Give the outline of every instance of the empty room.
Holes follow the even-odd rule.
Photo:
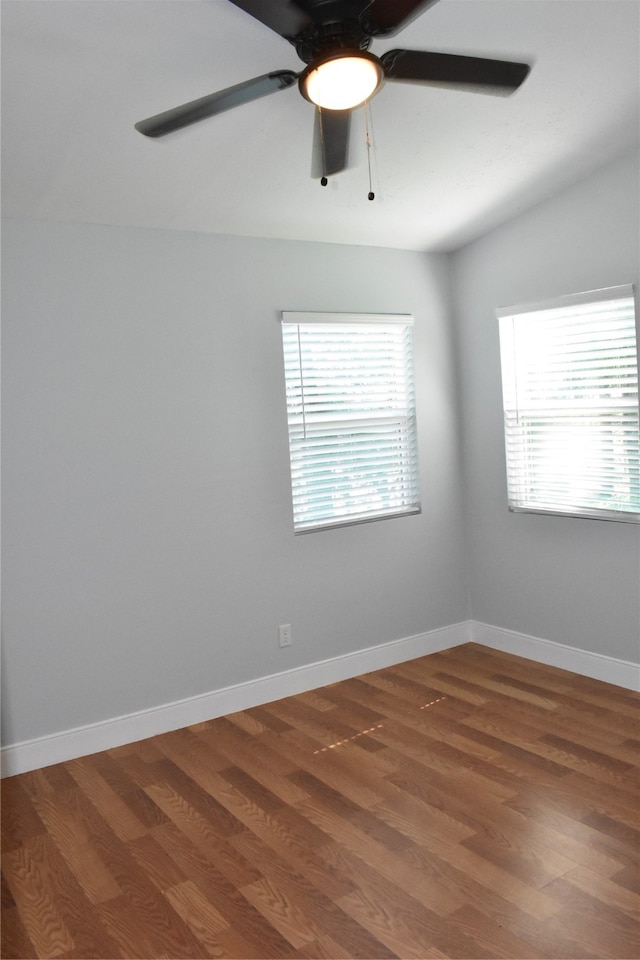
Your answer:
[[[625,0],[1,0],[2,84],[2,958],[548,958],[640,957],[640,444],[638,394],[640,2]]]

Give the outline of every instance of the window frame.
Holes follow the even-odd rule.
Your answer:
[[[633,523],[640,523],[640,484],[635,467],[640,461],[640,410],[638,406],[638,317],[634,285],[625,284],[542,301],[498,308],[496,312],[499,324],[500,356],[508,503],[512,513],[528,513]],[[544,369],[549,381],[548,393],[543,396],[541,391],[548,384],[534,388],[539,392],[538,403],[557,404],[556,420],[550,418],[543,435],[540,431],[540,412],[534,429],[535,404],[531,400],[531,385],[534,381],[533,366],[518,355],[516,323],[564,323],[567,330],[572,311],[582,306],[597,310],[600,303],[602,314],[611,304],[630,300],[633,321],[635,358],[631,355],[630,367],[633,381],[633,363],[635,359],[635,405],[629,399],[613,398],[616,390],[622,395],[623,387],[614,380],[616,365],[612,360],[606,369],[610,378],[604,382],[609,393],[607,406],[604,388],[592,388],[594,398],[604,400],[592,418],[597,424],[589,438],[603,442],[605,417],[609,415],[615,443],[624,447],[623,455],[610,460],[612,464],[626,463],[611,479],[620,485],[627,483],[629,509],[609,509],[586,504],[588,497],[584,493],[572,501],[568,493],[564,498],[538,494],[538,502],[533,488],[536,482],[549,486],[561,477],[560,467],[546,474],[537,465],[527,472],[525,458],[531,462],[553,443],[553,426],[559,427],[563,417],[577,417],[577,392],[570,378],[564,407],[559,403],[557,383],[552,386],[551,359]],[[576,370],[586,383],[588,376],[594,379],[596,375],[583,373],[576,346],[567,346],[564,353],[553,354],[556,364],[559,356],[565,375],[573,361]],[[604,484],[605,453],[601,451],[596,461],[598,481]],[[601,346],[594,362],[598,375],[603,373],[606,348]],[[625,411],[632,429],[631,439],[627,447],[627,430],[624,411],[614,417],[612,410]],[[576,323],[589,323],[589,311],[573,318]],[[523,373],[518,382],[518,365],[528,366],[526,377]],[[602,485],[590,500],[601,498],[604,490]],[[605,342],[604,320],[600,319],[603,327],[600,339]],[[609,319],[613,323],[615,319],[612,311]],[[583,380],[572,378],[580,386]],[[625,322],[629,324],[628,310]],[[540,367],[535,374],[540,377]]]
[[[281,326],[285,371],[286,411],[289,440],[289,456],[294,534],[298,535],[412,515],[421,514],[421,502],[415,391],[415,370],[413,344],[414,317],[408,314],[337,313],[282,311]],[[366,512],[342,514],[336,511],[323,519],[302,519],[300,505],[300,478],[297,443],[301,447],[301,438],[294,436],[296,428],[300,428],[300,413],[294,418],[292,397],[298,397],[303,404],[302,423],[311,416],[305,402],[305,382],[302,352],[297,359],[300,385],[298,393],[294,384],[296,379],[287,368],[287,344],[285,330],[297,327],[298,347],[300,347],[300,330],[305,327],[314,328],[336,326],[362,328],[386,325],[405,328],[404,341],[407,352],[402,361],[407,378],[403,384],[408,404],[401,414],[398,409],[387,414],[364,413],[359,416],[355,413],[346,413],[342,426],[352,425],[354,430],[373,420],[384,421],[393,428],[394,421],[404,425],[395,427],[397,436],[391,447],[398,452],[404,445],[397,437],[406,431],[406,450],[404,458],[400,455],[390,465],[386,482],[394,484],[393,464],[400,464],[402,469],[410,473],[405,505],[376,510],[372,507]],[[349,455],[336,453],[335,470],[349,464]],[[326,417],[326,423],[336,427],[337,419]],[[358,348],[354,342],[352,357]],[[323,419],[317,415],[318,427]]]

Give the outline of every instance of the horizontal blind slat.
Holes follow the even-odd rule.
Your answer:
[[[587,294],[563,305],[545,304],[544,309],[519,308],[499,310],[499,317],[508,491],[511,507],[596,516],[620,514],[629,519],[637,519],[640,512],[640,459],[637,354],[634,298],[629,287],[619,291],[595,291],[595,303],[586,302]]]
[[[295,530],[310,529],[343,522],[345,517],[365,519],[419,510],[412,346],[412,318],[375,318],[374,322],[337,322],[335,318],[324,324],[317,314],[310,323],[303,322],[304,314],[298,323],[285,318],[282,328]]]

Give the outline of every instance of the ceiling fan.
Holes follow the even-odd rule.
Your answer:
[[[412,20],[435,4],[438,0],[230,0],[238,7],[293,44],[306,67],[299,73],[289,70],[278,70],[245,81],[135,123],[136,130],[149,137],[159,137],[227,110],[291,86],[297,81],[301,94],[315,105],[314,169],[326,184],[326,176],[344,169],[347,163],[351,111],[373,97],[387,80],[405,82],[503,96],[511,95],[522,83],[531,69],[528,64],[445,53],[400,49],[390,50],[377,57],[368,50],[373,39],[394,36]]]

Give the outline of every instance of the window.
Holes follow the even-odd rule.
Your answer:
[[[410,316],[286,313],[282,323],[294,522],[295,533],[420,512],[413,371],[413,320]]]
[[[621,286],[553,300],[498,310],[502,372],[509,508],[514,510],[636,522],[640,520],[640,458],[636,327],[633,287]]]

